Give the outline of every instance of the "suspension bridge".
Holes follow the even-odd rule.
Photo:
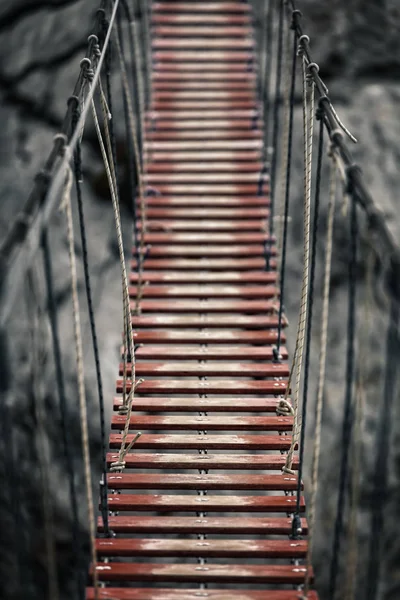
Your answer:
[[[316,600],[312,557],[317,497],[329,314],[329,294],[335,208],[339,196],[347,208],[349,239],[348,347],[346,360],[344,413],[337,509],[333,528],[328,600],[356,598],[357,560],[356,503],[347,507],[347,487],[356,499],[363,408],[356,387],[357,372],[356,273],[359,227],[366,222],[372,233],[374,253],[385,256],[384,271],[390,303],[387,349],[392,354],[397,341],[399,252],[348,148],[355,140],[337,116],[310,51],[300,12],[293,1],[266,1],[260,51],[255,42],[251,2],[237,0],[128,2],[102,2],[60,135],[21,215],[0,248],[7,289],[2,309],[2,325],[7,321],[22,276],[28,280],[31,301],[41,302],[29,262],[42,254],[46,287],[45,310],[35,320],[50,319],[57,395],[63,420],[68,407],[63,378],[47,221],[61,198],[67,225],[83,455],[91,552],[76,576],[75,597],[90,600]],[[83,206],[81,144],[87,119],[91,117],[98,137],[113,203],[121,269],[124,325],[110,436],[104,414],[110,399],[103,397]],[[298,326],[288,328],[284,305],[289,289],[286,270],[295,102],[302,97],[304,145],[304,258]],[[80,316],[73,213],[78,212],[85,286],[97,372],[103,467],[98,517],[91,465]],[[114,126],[112,72],[121,74],[133,213],[133,242],[130,260],[126,263],[121,228],[118,167]],[[314,439],[305,440],[310,361],[319,364]],[[321,299],[314,293],[318,235],[325,248]],[[311,335],[316,301],[321,308],[319,356],[311,356]],[[383,392],[388,414],[394,396],[396,367],[388,360],[387,384]],[[314,448],[310,490],[303,490],[305,443]],[[78,520],[72,458],[65,451],[72,513]],[[375,599],[380,560],[379,551],[371,562],[368,600]],[[377,451],[380,491],[387,489],[385,446]],[[330,162],[329,198],[320,198],[323,163]],[[382,514],[376,509],[371,536],[373,551],[377,550]],[[322,232],[319,218],[320,202],[329,203],[326,231]],[[53,569],[46,598],[59,598]],[[342,550],[346,509],[349,513],[348,548]],[[81,552],[77,527],[71,537],[72,552]],[[285,340],[291,335],[295,352],[289,356]],[[63,443],[68,445],[65,425]]]

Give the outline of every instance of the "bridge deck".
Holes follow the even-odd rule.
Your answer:
[[[99,600],[298,600],[306,569],[301,562],[307,554],[307,541],[290,539],[297,476],[281,473],[291,440],[292,418],[274,414],[279,398],[284,392],[289,371],[286,348],[282,348],[282,363],[273,363],[272,345],[277,342],[279,291],[274,259],[269,272],[265,271],[265,248],[275,254],[274,241],[267,236],[268,178],[261,174],[262,125],[256,91],[255,61],[250,4],[238,1],[194,2],[153,2],[153,104],[146,120],[146,182],[159,193],[147,198],[145,243],[149,245],[143,276],[145,283],[140,316],[132,316],[137,344],[137,376],[145,379],[137,390],[128,441],[140,430],[142,434],[126,458],[126,470],[108,475],[110,526],[116,537],[102,538],[102,521],[99,525],[97,578],[106,586],[99,591]],[[115,397],[108,465],[117,459],[126,417],[118,414],[122,397]],[[136,256],[133,250],[130,281],[133,309],[137,290]],[[117,380],[117,393],[122,393],[123,381]],[[95,598],[94,589],[88,589],[88,600]],[[317,595],[310,591],[309,600],[317,600]]]

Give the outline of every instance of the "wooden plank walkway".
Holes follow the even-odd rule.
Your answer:
[[[158,192],[146,198],[146,257],[143,276],[144,284],[139,316],[133,313],[139,282],[134,248],[131,261],[130,290],[137,363],[136,376],[145,379],[138,387],[129,426],[128,443],[139,430],[143,433],[127,456],[125,470],[108,474],[110,525],[115,537],[102,537],[103,525],[99,518],[97,548],[97,574],[102,585],[97,598],[104,600],[298,600],[305,573],[306,539],[291,539],[291,516],[295,508],[296,475],[281,472],[290,444],[293,418],[276,414],[276,406],[286,389],[289,370],[287,350],[282,347],[282,363],[273,362],[273,345],[277,340],[279,292],[275,258],[271,262],[271,271],[265,271],[265,247],[275,256],[275,240],[268,237],[269,181],[262,173],[262,125],[256,91],[256,79],[250,3],[221,1],[209,2],[158,1],[153,3],[153,104],[146,118],[145,153],[147,183]],[[126,417],[119,413],[122,403],[123,380],[117,380],[107,465],[117,461]],[[95,600],[94,589],[88,588],[87,600]],[[317,600],[316,592],[309,592],[308,600]],[[139,229],[141,203],[137,203]],[[301,511],[306,507],[302,496]]]

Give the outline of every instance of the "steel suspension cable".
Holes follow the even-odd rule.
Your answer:
[[[285,194],[282,236],[282,247],[280,265],[280,299],[279,303],[277,341],[274,359],[279,361],[280,355],[282,332],[284,304],[286,265],[287,242],[291,181],[292,154],[293,138],[294,102],[295,97],[296,77],[297,55],[296,33],[294,31],[293,36],[293,44],[291,70],[291,80],[290,89],[288,129],[286,167],[286,173],[282,175],[286,178],[284,190]],[[296,16],[293,12],[293,20]]]
[[[356,323],[356,287],[357,241],[358,228],[357,223],[357,206],[353,200],[350,209],[350,254],[348,275],[349,279],[348,286],[348,311],[347,334],[346,381],[344,411],[342,431],[339,488],[336,511],[329,581],[329,600],[334,600],[336,593],[336,589],[339,566],[339,557],[344,518],[344,514],[349,461],[349,449],[351,440],[354,416],[353,388],[354,380],[354,343]]]
[[[270,178],[270,205],[269,236],[271,240],[274,233],[275,204],[276,188],[277,157],[278,151],[278,142],[280,126],[279,112],[280,102],[280,96],[282,73],[283,35],[284,27],[284,0],[277,0],[279,4],[279,16],[277,50],[277,60],[274,103],[273,108],[272,150],[272,156]],[[265,247],[266,264],[268,271],[271,267],[271,258],[268,246],[268,240],[266,240]]]

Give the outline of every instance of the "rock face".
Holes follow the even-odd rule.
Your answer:
[[[23,285],[0,339],[1,390],[3,415],[1,477],[6,484],[0,487],[0,581],[4,598],[71,598],[77,582],[69,576],[87,556],[87,520],[84,478],[81,466],[82,453],[69,288],[69,276],[64,214],[58,210],[52,219],[50,241],[66,389],[68,420],[67,437],[76,475],[75,486],[78,491],[80,552],[71,551],[70,537],[72,526],[68,478],[54,370],[54,350],[47,321],[34,313],[33,288]],[[66,98],[71,94],[94,18],[93,3],[70,0],[3,0],[0,9],[0,82],[2,126],[0,132],[0,240],[27,197],[34,177],[44,162],[64,115]],[[310,35],[312,52],[330,89],[330,96],[341,117],[360,142],[351,149],[362,168],[372,195],[385,213],[393,234],[399,238],[398,198],[400,121],[398,111],[400,87],[397,81],[400,68],[399,8],[395,0],[364,0],[320,2],[308,0],[301,3],[305,31]],[[338,206],[334,254],[319,503],[314,562],[321,599],[326,597],[340,455],[345,370],[348,269],[348,218]],[[108,423],[115,377],[122,320],[119,269],[112,210],[103,182],[103,170],[90,121],[83,140],[84,197],[89,249]],[[370,340],[362,368],[365,396],[365,409],[362,440],[360,507],[358,513],[360,549],[358,599],[364,598],[372,494],[371,483],[377,449],[376,426],[381,414],[388,306],[374,279],[370,309],[365,317],[362,299],[370,293],[367,279],[368,239],[360,214],[360,247],[357,269],[358,330]],[[296,105],[286,310],[291,324],[293,351],[301,278],[302,250],[302,182],[303,174],[301,104]],[[399,561],[397,508],[399,501],[399,413],[397,403],[388,423],[391,445],[389,498],[379,498],[385,509],[385,557],[380,597],[391,600],[399,597]],[[90,448],[96,483],[100,476],[100,447],[98,403],[82,275],[79,271],[82,324],[86,351],[86,388],[89,416]],[[319,336],[320,302],[324,246],[323,233],[318,246],[316,301],[306,459],[310,465]],[[120,145],[124,145],[121,94],[115,94],[114,116]],[[40,299],[47,298],[41,253],[35,260]],[[320,221],[326,223],[328,169],[325,165]],[[258,38],[262,29],[264,1],[253,0]],[[129,211],[122,206],[126,241],[130,237]],[[51,570],[59,576],[60,591],[55,590]],[[76,255],[81,258],[81,244],[76,238]],[[309,490],[309,469],[305,479]]]

